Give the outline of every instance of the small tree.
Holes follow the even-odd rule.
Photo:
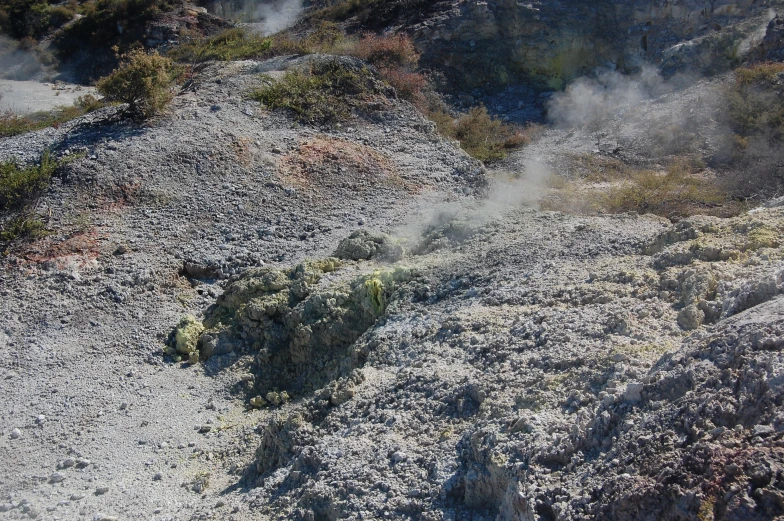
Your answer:
[[[156,52],[148,54],[143,49],[136,49],[120,56],[120,66],[107,76],[100,79],[97,84],[97,90],[109,101],[116,101],[128,104],[128,111],[133,114],[149,117],[161,112],[174,96],[170,89],[176,76],[174,65],[170,59],[161,56]]]

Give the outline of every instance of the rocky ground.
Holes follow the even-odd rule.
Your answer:
[[[207,72],[210,80],[176,99],[171,114],[147,126],[110,121],[113,108],[55,128],[2,141],[2,157],[34,162],[47,147],[62,156],[84,154],[58,174],[54,188],[37,205],[55,233],[4,258],[1,278],[3,402],[3,515],[69,519],[77,517],[162,518],[189,517],[198,506],[215,507],[223,490],[236,484],[237,475],[225,471],[233,465],[239,474],[258,443],[251,441],[234,456],[220,452],[238,449],[234,441],[252,434],[263,413],[246,411],[245,400],[231,397],[236,375],[173,364],[163,358],[164,340],[184,313],[201,313],[222,291],[222,279],[249,266],[285,264],[328,254],[344,236],[362,225],[384,230],[425,211],[432,204],[465,197],[482,184],[480,165],[440,138],[414,108],[391,99],[385,109],[337,129],[301,127],[282,114],[266,112],[243,95],[259,82],[256,63],[240,63]],[[204,500],[193,489],[206,471],[212,475]],[[233,505],[215,511],[227,516]]]
[[[773,519],[784,514],[781,438],[784,427],[780,381],[784,312],[781,238],[784,210],[769,207],[732,219],[694,217],[676,223],[650,215],[576,216],[533,209],[540,185],[531,180],[533,160],[545,152],[535,147],[509,160],[506,169],[527,169],[528,181],[495,182],[480,165],[444,139],[408,103],[379,97],[375,110],[336,128],[307,127],[244,98],[262,73],[292,65],[280,58],[268,63],[241,62],[208,69],[195,90],[178,95],[169,114],[145,126],[117,120],[110,107],[63,126],[0,141],[0,157],[35,161],[47,147],[59,156],[80,155],[59,172],[56,184],[37,204],[53,234],[2,258],[0,364],[2,370],[0,509],[9,519],[395,519],[451,520],[655,519]]]

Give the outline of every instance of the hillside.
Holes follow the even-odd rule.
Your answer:
[[[0,145],[0,440],[0,513],[7,519],[306,520],[370,519],[539,521],[562,520],[772,520],[784,517],[784,394],[780,351],[784,348],[784,213],[781,154],[784,70],[778,2],[672,2],[652,5],[606,0],[598,2],[314,2],[286,32],[263,36],[218,15],[236,11],[233,3],[159,5],[118,36],[84,30],[85,42],[126,43],[168,21],[170,31],[147,46],[178,62],[164,87],[172,102],[156,114],[132,113],[126,104],[89,99],[52,120],[6,114]],[[91,61],[81,72],[94,79],[116,65],[114,53],[100,44],[50,69]],[[36,33],[37,52],[68,33],[65,24]],[[74,7],[74,23],[89,18],[83,1]],[[120,8],[101,4],[93,23]],[[363,36],[366,29],[412,35]]]

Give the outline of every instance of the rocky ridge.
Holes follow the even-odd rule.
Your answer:
[[[741,2],[685,0],[657,2],[636,2],[609,0],[589,3],[569,0],[560,2],[538,1],[524,3],[509,1],[483,2],[436,2],[424,19],[408,20],[403,17],[389,24],[411,31],[423,53],[423,63],[446,74],[450,87],[466,90],[491,91],[507,85],[525,84],[541,91],[559,90],[570,81],[600,66],[612,66],[631,73],[645,64],[657,65],[668,77],[677,73],[711,75],[728,70],[747,57],[762,54],[770,59],[781,45],[777,22],[772,21],[783,6],[777,1],[759,2],[750,0]]]

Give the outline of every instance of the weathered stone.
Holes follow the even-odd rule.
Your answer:
[[[699,328],[702,324],[705,318],[705,313],[695,305],[691,304],[680,311],[677,318],[678,325],[685,330],[693,330]]]

